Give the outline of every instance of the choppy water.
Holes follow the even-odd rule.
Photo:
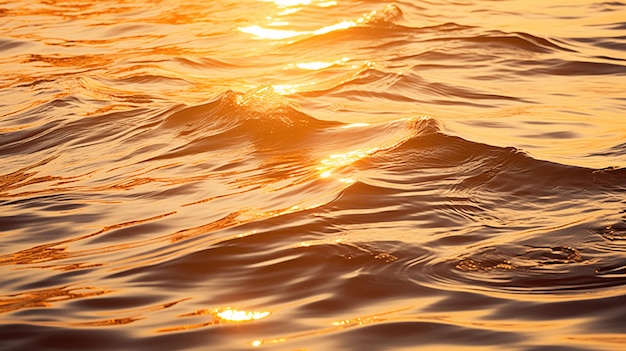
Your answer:
[[[626,131],[626,3],[582,1],[268,1],[3,1],[0,9],[0,350],[431,350],[619,350],[626,341]]]

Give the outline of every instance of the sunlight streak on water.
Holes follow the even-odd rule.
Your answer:
[[[285,39],[308,34],[307,32],[289,30],[273,29],[263,28],[257,25],[253,25],[246,27],[240,27],[238,28],[241,32],[254,35],[257,39],[265,39],[278,40]]]
[[[270,315],[270,312],[264,311],[261,312],[257,311],[248,311],[228,309],[223,310],[215,313],[216,316],[225,321],[234,322],[244,322],[262,319]]]
[[[311,70],[315,71],[320,70],[331,67],[331,66],[336,65],[340,65],[345,63],[349,61],[349,58],[342,58],[342,59],[332,62],[319,61],[309,62],[301,62],[294,65],[298,68],[307,70]]]

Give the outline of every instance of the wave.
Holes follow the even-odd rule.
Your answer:
[[[184,109],[169,116],[163,125],[164,128],[177,128],[179,136],[191,134],[204,134],[208,131],[214,132],[224,129],[234,130],[239,134],[246,134],[251,136],[255,139],[264,138],[270,140],[283,140],[287,132],[292,133],[291,137],[297,137],[299,133],[309,132],[339,124],[331,122],[321,121],[307,115],[293,106],[285,99],[274,91],[271,85],[266,85],[251,90],[244,94],[228,91],[209,103]]]
[[[519,67],[529,67],[536,66],[536,68],[530,68],[525,71],[528,74],[542,74],[549,75],[572,76],[606,75],[626,75],[626,65],[621,65],[614,63],[583,61],[566,61],[558,59],[550,59],[539,63],[534,61],[518,61]]]
[[[491,75],[477,77],[482,80],[500,80],[504,76],[526,79],[528,75],[586,76],[593,75],[623,75],[626,68],[616,54],[612,56],[598,56],[596,49],[587,45],[586,39],[542,36],[541,32],[507,32],[486,27],[470,26],[452,22],[418,27],[403,20],[401,7],[397,6],[390,13],[400,13],[369,20],[355,21],[353,25],[331,31],[326,31],[293,40],[278,47],[278,51],[286,55],[305,52],[307,56],[320,56],[320,50],[343,53],[348,41],[359,47],[358,51],[367,57],[369,52],[394,52],[393,65],[411,65],[416,73],[426,69],[457,69],[461,61],[463,67],[470,66],[478,70],[490,65]],[[335,82],[335,87],[318,89],[314,86],[308,92],[336,90],[353,80],[361,86],[361,90],[352,92],[362,94],[365,88],[371,86],[371,90],[378,86],[360,78],[372,74],[363,69],[355,73],[355,78],[340,77]],[[476,86],[456,87],[445,92],[452,97],[473,100],[484,95],[488,98],[499,97],[476,92],[476,96],[469,95]],[[427,100],[439,95],[438,89],[416,93],[423,98],[412,96],[410,101],[425,103],[458,103],[454,100]],[[613,49],[619,48],[619,40],[606,39],[600,43],[589,43]],[[407,78],[412,86],[423,86],[419,78],[414,75]],[[403,97],[403,91],[399,89],[392,95]],[[383,75],[396,73],[391,69],[385,69]],[[428,84],[432,86],[443,83],[439,80]],[[510,97],[515,100],[530,102],[523,98]],[[489,107],[485,104],[478,104],[474,107]],[[468,106],[469,101],[457,102]],[[556,54],[561,58],[552,58]],[[363,45],[358,42],[368,43]]]
[[[394,148],[354,163],[357,181],[344,190],[336,200],[322,207],[328,221],[334,223],[331,231],[351,233],[342,238],[343,242],[359,245],[380,237],[379,229],[367,229],[384,227],[388,243],[378,242],[388,257],[394,257],[392,266],[403,273],[395,272],[418,284],[440,289],[455,290],[455,286],[508,294],[526,294],[545,293],[566,295],[583,291],[602,291],[622,284],[621,275],[607,272],[620,271],[619,242],[608,243],[610,235],[594,226],[597,217],[617,218],[622,213],[623,195],[626,191],[626,169],[592,169],[538,160],[514,148],[501,148],[473,142],[443,133],[431,119],[426,129]],[[604,248],[597,251],[588,249],[590,241]],[[410,248],[398,248],[394,242],[411,243]],[[586,213],[587,220],[580,220],[580,213]],[[611,225],[617,228],[624,227],[620,223]]]
[[[328,160],[329,155],[342,155],[346,165],[376,154],[383,150],[392,149],[399,153],[411,152],[410,159],[415,161],[415,167],[426,168],[460,167],[465,175],[458,187],[490,186],[494,192],[522,192],[537,185],[537,179],[541,179],[542,188],[557,187],[562,188],[591,187],[601,182],[621,176],[623,170],[592,170],[538,161],[515,149],[500,149],[440,133],[424,132],[433,128],[429,119],[402,119],[379,125],[350,125],[334,121],[316,119],[303,112],[295,105],[274,91],[270,85],[264,85],[244,93],[227,91],[207,103],[189,107],[176,105],[154,110],[142,109],[108,113],[87,118],[69,118],[5,133],[0,149],[6,154],[21,155],[46,151],[53,155],[64,148],[90,150],[104,144],[115,143],[118,150],[130,149],[117,157],[118,161],[133,159],[140,163],[185,157],[198,158],[203,154],[233,148],[251,147],[251,154],[272,153],[294,162],[293,167],[321,168],[315,160]],[[70,97],[56,100],[23,113],[18,119],[28,126],[30,116],[53,107],[64,108],[82,101]],[[99,160],[93,158],[94,168]],[[394,84],[403,84],[401,78]],[[455,93],[441,91],[443,95]]]
[[[548,38],[522,32],[507,32],[449,22],[440,24],[417,27],[402,24],[402,11],[397,5],[389,6],[379,13],[375,11],[371,15],[364,16],[367,20],[358,20],[352,25],[332,31],[323,31],[313,36],[307,37],[287,44],[288,48],[300,49],[304,47],[310,48],[327,47],[317,44],[322,42],[326,44],[341,45],[345,41],[356,41],[365,40],[370,43],[373,38],[384,42],[374,45],[368,45],[361,48],[364,50],[382,50],[410,44],[418,47],[434,42],[444,42],[450,44],[458,44],[466,49],[474,49],[484,52],[493,52],[499,48],[531,53],[550,53],[554,52],[571,53],[579,52],[575,47],[569,46],[565,40],[557,38]]]
[[[5,102],[0,108],[0,225],[3,295],[0,300],[2,346],[11,349],[54,349],[119,348],[120,340],[130,349],[211,347],[219,350],[324,348],[352,350],[368,344],[381,349],[433,347],[497,349],[506,344],[518,349],[581,348],[616,349],[623,331],[626,264],[626,169],[615,167],[626,157],[626,145],[618,127],[623,105],[620,86],[609,79],[623,76],[621,22],[603,12],[621,8],[616,2],[564,7],[535,3],[532,9],[514,2],[404,2],[388,6],[379,2],[287,1],[201,2],[186,1],[151,6],[133,0],[126,4],[11,6],[1,10],[8,36],[0,41],[6,74],[0,81]]]
[[[42,221],[47,212],[63,207],[49,207],[46,200],[82,203],[78,207],[68,207],[63,222],[90,220],[104,221],[127,217],[125,212],[141,203],[147,206],[126,221],[115,220],[90,233],[59,232],[49,236],[50,241],[30,247],[24,242],[23,249],[0,258],[2,264],[56,263],[79,260],[76,269],[100,265],[89,261],[105,253],[126,251],[165,242],[183,242],[264,218],[302,211],[332,201],[349,182],[341,176],[355,161],[396,146],[420,131],[420,123],[413,120],[402,120],[380,125],[354,125],[318,120],[300,111],[267,85],[244,93],[226,92],[207,103],[189,107],[178,105],[152,110],[141,109],[108,113],[92,117],[61,122],[53,128],[31,131],[32,137],[24,138],[25,131],[16,131],[0,148],[13,151],[15,158],[35,157],[42,152],[53,156],[22,167],[17,164],[6,167],[0,178],[0,196],[6,208],[34,207],[36,215],[2,221],[7,228],[19,229],[19,223],[29,220]],[[137,239],[146,228],[162,228],[157,222],[169,222],[174,218],[192,214],[198,208],[208,209],[207,215],[188,219],[186,227],[149,240]],[[150,207],[148,203],[169,199],[165,207]],[[251,208],[228,205],[233,202],[250,203]],[[95,199],[105,196],[110,202],[101,203]],[[119,234],[128,231],[135,233],[128,236]],[[68,244],[77,249],[66,250]]]
[[[0,176],[0,200],[7,211],[20,214],[1,221],[6,238],[22,249],[0,255],[0,266],[36,268],[44,272],[54,271],[50,278],[26,283],[10,279],[7,286],[17,293],[4,305],[5,313],[18,313],[39,304],[56,304],[63,300],[98,311],[86,297],[100,296],[107,301],[115,301],[114,292],[104,287],[69,285],[75,275],[100,274],[105,282],[122,280],[133,286],[152,286],[155,293],[127,303],[120,301],[106,305],[110,318],[82,318],[80,324],[34,322],[43,343],[53,334],[73,335],[73,328],[139,323],[143,318],[167,321],[150,324],[156,330],[142,345],[175,340],[182,330],[187,337],[216,324],[228,325],[205,307],[257,300],[277,307],[300,300],[295,315],[354,315],[377,301],[414,302],[416,297],[438,300],[430,307],[439,312],[467,297],[483,302],[487,295],[512,300],[540,294],[569,299],[573,307],[585,302],[575,296],[588,293],[604,300],[613,298],[623,282],[623,215],[626,169],[592,169],[538,160],[520,150],[474,142],[446,132],[445,121],[423,117],[404,118],[376,124],[351,124],[315,119],[266,85],[244,92],[226,91],[203,104],[109,112],[88,118],[63,121],[47,132],[36,130],[29,143],[0,145],[24,156],[44,144],[57,151],[55,156]],[[388,333],[388,328],[402,326],[420,333],[421,328],[435,328],[440,335],[452,335],[473,328],[436,319],[416,318],[391,311],[387,322],[362,316],[363,326],[340,334]],[[159,294],[175,285],[187,294],[205,294],[207,287],[215,292],[204,300],[183,304],[184,299]],[[21,238],[21,225],[26,222],[44,225],[27,238]],[[504,341],[515,341],[518,337],[496,332],[483,332]],[[324,331],[332,338],[351,324]],[[73,179],[62,178],[64,168],[72,168]],[[20,331],[23,325],[7,325],[3,330]],[[96,228],[86,230],[83,223],[97,223]],[[105,146],[116,152],[111,155],[102,152]],[[282,338],[299,340],[299,333]]]

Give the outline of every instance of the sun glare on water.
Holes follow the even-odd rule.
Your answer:
[[[282,8],[289,7],[293,7],[310,5],[314,3],[320,7],[327,7],[331,6],[336,5],[336,1],[312,0],[265,0],[265,2],[271,2]]]
[[[254,25],[243,27],[238,27],[238,30],[244,33],[254,35],[255,39],[270,40],[282,40],[305,35],[321,35],[335,31],[347,29],[355,26],[358,24],[353,21],[343,21],[338,23],[320,28],[312,31],[301,31],[278,29],[274,29],[264,28],[258,25]]]
[[[270,312],[264,311],[250,311],[230,309],[226,309],[215,313],[215,316],[221,320],[227,322],[244,322],[258,320],[266,317],[270,315]]]
[[[298,30],[280,29],[266,28],[255,24],[253,25],[240,27],[236,28],[241,32],[253,35],[255,39],[268,40],[283,40],[306,35],[321,35],[336,31],[348,29],[365,23],[371,20],[378,11],[374,11],[364,15],[356,20],[345,20],[316,29],[312,30]],[[278,16],[284,16],[298,12],[304,6],[312,5],[314,2],[310,0],[280,1],[265,1],[274,3],[278,8],[283,10],[277,13]],[[329,7],[337,5],[335,1],[323,1],[314,3],[319,7]],[[287,26],[290,24],[288,21],[280,20],[281,21],[271,20],[269,26]],[[273,16],[268,16],[267,19],[273,19]]]
[[[288,30],[274,29],[269,29],[261,27],[257,25],[253,25],[251,26],[243,27],[239,27],[238,30],[244,33],[254,35],[258,39],[281,40],[290,38],[302,35],[307,34],[307,32]]]

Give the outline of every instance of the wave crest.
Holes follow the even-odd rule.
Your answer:
[[[173,128],[178,131],[178,136],[190,136],[194,138],[202,138],[230,132],[234,133],[231,137],[247,135],[254,141],[278,141],[284,138],[289,138],[322,127],[339,124],[335,122],[329,122],[318,120],[299,110],[296,106],[274,91],[271,85],[263,85],[243,93],[230,90],[223,93],[213,100],[206,104],[184,108],[174,113],[168,117],[163,125],[167,129]]]

